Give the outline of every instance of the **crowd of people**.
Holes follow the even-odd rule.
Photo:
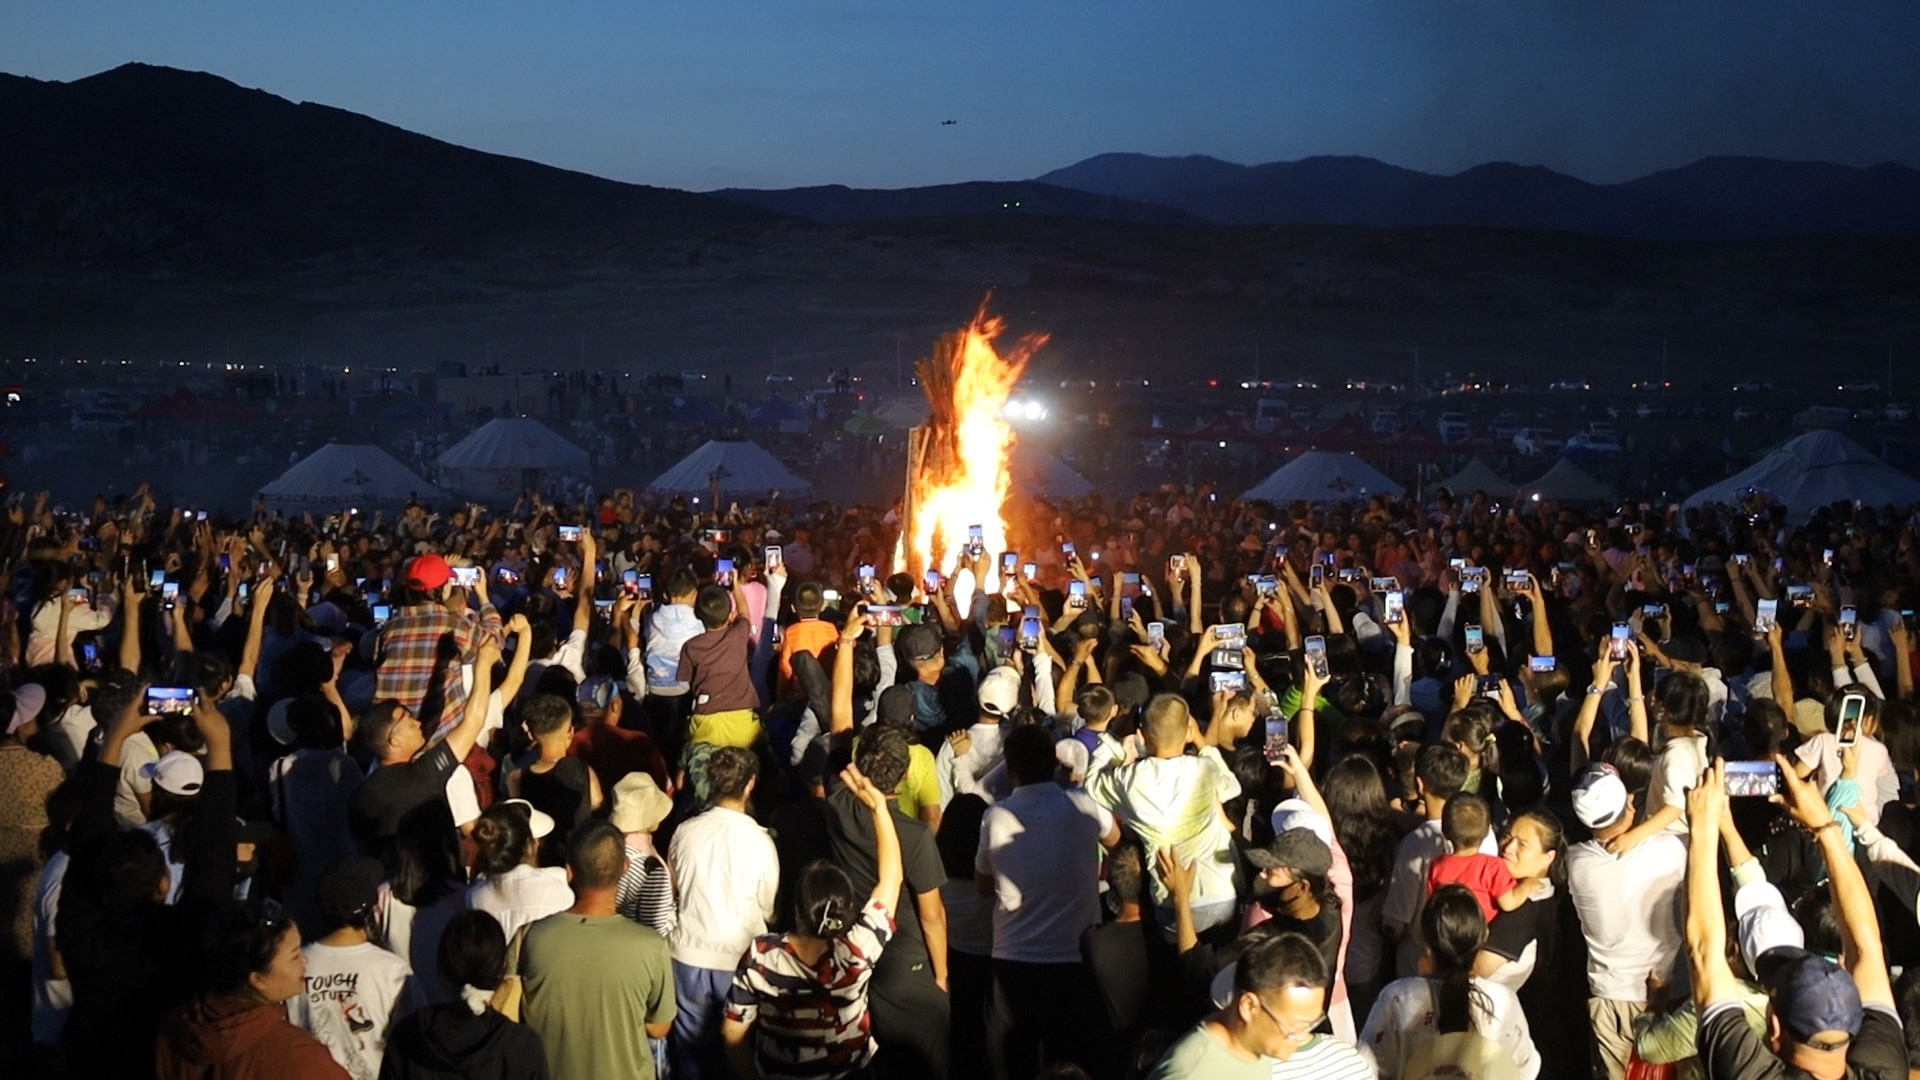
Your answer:
[[[1278,1078],[1903,1076],[1920,1067],[1920,723],[1912,677],[1920,547],[1907,510],[1840,503],[1800,518],[1764,501],[1733,507],[1501,505],[1481,492],[1280,507],[1175,486],[1129,499],[1010,503],[1008,553],[967,542],[925,571],[895,572],[899,507],[651,505],[627,496],[315,516],[163,509],[145,488],[65,513],[43,496],[8,506],[0,547],[11,559],[0,714],[0,910],[8,911],[0,1057],[15,1076],[308,1077]]]

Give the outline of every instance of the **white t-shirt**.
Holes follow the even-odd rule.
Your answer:
[[[304,992],[286,1001],[288,1021],[316,1037],[353,1080],[377,1080],[388,1035],[396,1019],[424,1004],[412,980],[408,962],[369,942],[350,946],[333,946],[315,942],[303,948],[307,963]]]
[[[49,727],[48,737],[52,755],[70,775],[74,772],[82,758],[96,725],[89,705],[76,703],[67,708]]]
[[[158,750],[145,732],[136,732],[124,742],[121,755],[120,775],[114,798],[114,812],[116,820],[122,829],[133,829],[145,823],[146,817],[136,796],[152,792],[152,780],[142,774],[142,769],[158,760]]]
[[[1087,928],[1099,923],[1099,841],[1115,828],[1114,816],[1080,791],[1066,789],[1051,781],[1020,786],[985,812],[975,866],[977,872],[991,876],[994,883],[993,958],[1039,964],[1073,964],[1081,961],[1080,937]]]
[[[1672,833],[1664,833],[1645,840],[1620,857],[1612,855],[1596,840],[1572,846],[1566,857],[1568,886],[1588,947],[1588,976],[1591,996],[1608,1000],[1645,1002],[1645,977],[1652,971],[1670,979],[1684,942],[1687,842]]]
[[[1107,808],[1142,840],[1149,866],[1161,847],[1171,846],[1178,857],[1194,864],[1193,907],[1233,901],[1237,895],[1238,864],[1231,829],[1219,806],[1241,794],[1240,784],[1214,747],[1204,747],[1197,755],[1168,758],[1145,757],[1125,765],[1116,765],[1091,778],[1087,790],[1095,802]],[[1172,902],[1158,873],[1147,875],[1158,913],[1169,916]]]
[[[466,896],[469,909],[488,912],[494,916],[509,940],[521,927],[571,907],[576,898],[567,881],[566,869],[558,867],[543,868],[521,865],[497,877],[483,878],[468,889]]]
[[[1422,1044],[1439,1036],[1437,1024],[1439,981],[1423,977],[1399,979],[1383,988],[1362,1030],[1359,1048],[1372,1057],[1381,1077],[1397,1077]],[[1539,1075],[1540,1063],[1524,1012],[1512,991],[1497,983],[1473,977],[1470,981],[1473,992],[1469,1013],[1474,1032],[1500,1046],[1514,1062],[1520,1080],[1532,1080]]]
[[[1670,737],[1656,760],[1656,773],[1649,797],[1648,810],[1649,816],[1669,806],[1677,806],[1681,812],[1680,817],[1666,831],[1683,835],[1687,832],[1686,795],[1697,783],[1707,766],[1706,741],[1702,735]]]
[[[1856,743],[1857,762],[1856,779],[1861,791],[1862,807],[1871,823],[1877,824],[1885,805],[1898,797],[1898,780],[1885,744],[1875,737],[1861,736]],[[1812,780],[1824,794],[1841,775],[1842,767],[1837,736],[1830,732],[1821,732],[1805,741],[1795,754],[1797,760],[1813,767]]]
[[[32,1038],[37,1045],[53,1045],[58,1043],[74,1001],[70,980],[53,978],[51,972],[52,951],[56,944],[55,928],[64,878],[69,862],[69,855],[63,850],[50,856],[42,870],[35,896],[34,909]]]

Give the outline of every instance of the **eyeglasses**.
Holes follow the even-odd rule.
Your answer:
[[[1255,996],[1256,1003],[1275,1025],[1284,1040],[1295,1045],[1307,1043],[1314,1037],[1314,1030],[1327,1019],[1327,1014],[1323,1013],[1318,1018],[1307,1025],[1304,1031],[1290,1029],[1256,993]]]

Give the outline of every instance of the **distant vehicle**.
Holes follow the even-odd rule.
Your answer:
[[[1842,384],[1837,387],[1839,391],[1849,393],[1878,393],[1881,385],[1876,381],[1859,382]]]
[[[1545,429],[1535,428],[1525,428],[1518,431],[1511,439],[1516,450],[1526,456],[1541,456],[1558,452],[1565,448],[1564,442],[1550,435]]]
[[[682,371],[679,377],[685,382],[694,382],[705,381],[708,377],[704,372],[696,371]]]
[[[117,432],[129,426],[130,420],[125,413],[99,409],[86,409],[74,413],[72,419],[72,427],[75,431],[107,434]]]
[[[1400,414],[1394,411],[1383,411],[1374,414],[1370,423],[1370,429],[1373,434],[1385,436],[1391,436],[1399,434],[1404,428],[1405,424]]]
[[[1667,408],[1647,403],[1641,403],[1634,411],[1637,417],[1643,419],[1667,415]]]
[[[791,384],[794,380],[790,374],[780,373],[771,373],[766,378],[766,382],[770,384]]]
[[[1262,398],[1256,404],[1254,418],[1257,424],[1274,424],[1288,419],[1290,415],[1288,402],[1284,399]],[[1140,380],[1144,384],[1146,380]]]
[[[1567,456],[1577,458],[1591,460],[1617,458],[1623,454],[1623,450],[1617,439],[1610,435],[1590,432],[1576,434],[1567,441],[1564,450]]]
[[[1142,378],[1124,378],[1117,380],[1115,385],[1119,388],[1124,389],[1146,388],[1150,386],[1150,380]]]
[[[1734,410],[1731,419],[1736,422],[1749,422],[1761,419],[1761,411],[1756,408],[1743,406]]]
[[[1584,392],[1592,390],[1589,382],[1583,380],[1560,380],[1549,384],[1548,391],[1559,392]]]
[[[1612,423],[1603,421],[1590,421],[1587,427],[1586,434],[1603,440],[1617,444],[1618,440],[1617,430]]]
[[[1905,403],[1889,403],[1885,408],[1883,414],[1885,421],[1911,421],[1915,416],[1912,406]]]
[[[1460,412],[1447,412],[1441,414],[1437,422],[1437,431],[1442,442],[1450,444],[1464,441],[1471,436],[1471,421],[1467,414]]]
[[[1774,391],[1774,385],[1768,381],[1753,381],[1734,384],[1732,388],[1732,392],[1761,393]]]

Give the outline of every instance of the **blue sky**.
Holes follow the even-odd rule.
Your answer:
[[[1722,153],[1869,163],[1920,157],[1920,4],[1614,0],[1610,3],[1318,0],[1037,0],[1027,3],[830,0],[556,1],[547,4],[397,0],[289,4],[279,0],[7,0],[0,4],[0,72],[67,81],[135,60],[211,72],[291,99],[324,102],[457,143],[621,179],[695,189],[828,183],[879,186],[1030,177],[1100,152],[1201,153],[1248,163],[1326,154],[1360,154],[1427,171],[1454,172],[1491,159],[1543,165],[1597,181],[1620,180]]]

